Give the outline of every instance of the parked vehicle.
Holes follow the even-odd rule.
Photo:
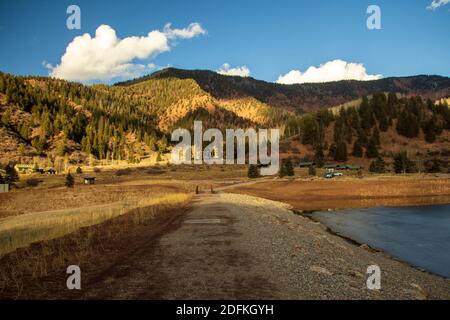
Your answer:
[[[339,172],[330,172],[326,173],[324,177],[328,179],[331,179],[335,177],[339,177],[344,176],[344,174]]]

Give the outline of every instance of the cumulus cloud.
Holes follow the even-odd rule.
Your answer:
[[[167,24],[162,31],[157,30],[151,31],[145,36],[132,36],[121,39],[117,37],[115,30],[107,25],[102,25],[97,28],[94,37],[87,33],[76,37],[69,43],[59,65],[53,66],[47,63],[44,64],[49,70],[50,76],[68,80],[80,81],[101,80],[109,80],[119,77],[124,78],[137,77],[150,70],[155,69],[155,64],[149,64],[135,63],[134,60],[142,60],[151,58],[161,53],[169,51],[173,45],[173,40],[180,39],[188,39],[207,33],[199,23],[192,23],[188,27],[181,29],[172,29],[171,24]]]
[[[330,61],[317,67],[311,66],[304,72],[297,70],[293,70],[284,75],[280,75],[276,82],[282,84],[316,83],[344,80],[373,80],[380,79],[383,75],[368,75],[366,69],[363,64],[357,63],[349,63],[340,59],[336,60]]]
[[[218,73],[224,75],[232,76],[249,77],[250,75],[250,71],[248,67],[244,66],[232,68],[230,66],[228,63],[224,63],[221,67],[221,68],[215,71]]]
[[[426,8],[429,10],[434,10],[440,7],[441,6],[445,5],[449,3],[450,3],[450,0],[433,0],[431,4]]]

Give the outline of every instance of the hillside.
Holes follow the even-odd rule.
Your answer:
[[[194,120],[202,120],[205,128],[268,128],[279,127],[284,140],[282,152],[297,159],[315,156],[320,145],[326,161],[353,161],[365,164],[378,155],[389,157],[392,152],[403,151],[418,153],[434,152],[426,159],[438,156],[448,157],[446,153],[450,147],[448,133],[450,121],[446,102],[450,88],[449,78],[434,76],[420,76],[404,78],[393,78],[367,82],[350,81],[286,86],[246,78],[222,76],[210,71],[189,71],[166,69],[146,77],[111,86],[103,85],[90,86],[44,77],[21,77],[0,73],[0,152],[2,165],[19,162],[34,163],[61,168],[68,164],[97,164],[99,160],[125,160],[132,163],[170,151],[170,135],[173,129],[180,127],[191,129]],[[375,148],[368,143],[377,130],[379,135]],[[303,113],[303,108],[321,109],[316,112]],[[360,155],[353,160],[355,142]],[[340,104],[345,108],[337,108],[326,110]],[[373,152],[367,157],[369,147]],[[442,162],[444,169],[448,163]]]
[[[436,100],[450,97],[450,78],[446,77],[421,75],[409,77],[396,77],[370,81],[357,81],[351,80],[323,83],[287,85],[266,82],[248,77],[227,76],[206,70],[183,70],[172,68],[167,68],[145,77],[116,84],[120,86],[128,86],[154,79],[165,79],[170,78],[195,80],[201,88],[215,98],[227,100],[251,97],[271,107],[281,108],[299,113],[312,111],[344,104],[350,101],[358,99],[365,95],[371,95],[378,92],[393,92],[408,96],[419,95],[426,99]]]

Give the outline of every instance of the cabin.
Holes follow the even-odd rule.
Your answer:
[[[357,165],[338,165],[336,169],[341,170],[349,170],[354,171],[361,170],[362,168],[361,166]]]
[[[4,193],[9,192],[9,184],[2,184],[4,183],[0,184],[0,193]]]
[[[358,165],[347,165],[347,170],[358,171],[358,170],[362,170],[362,166]]]
[[[16,164],[14,167],[17,172],[22,173],[32,173],[34,170],[35,166],[31,164]]]
[[[85,178],[84,176],[84,184],[87,185],[91,185],[95,184],[95,177],[86,176]]]
[[[324,166],[324,170],[325,168],[327,173],[331,173],[336,172],[334,171],[338,169],[338,165],[336,164],[327,164],[325,165]]]
[[[315,162],[311,161],[302,161],[304,162],[300,162],[299,165],[300,168],[308,168],[312,166],[315,166]]]

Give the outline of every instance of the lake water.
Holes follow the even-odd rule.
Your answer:
[[[428,271],[445,277],[450,278],[450,205],[434,205],[430,206],[406,207],[382,207],[363,209],[353,209],[331,212],[317,212],[312,214],[313,218],[325,224],[336,233],[352,239],[360,243],[365,243],[374,248],[381,249],[393,256],[397,257],[413,266],[420,267]]]

